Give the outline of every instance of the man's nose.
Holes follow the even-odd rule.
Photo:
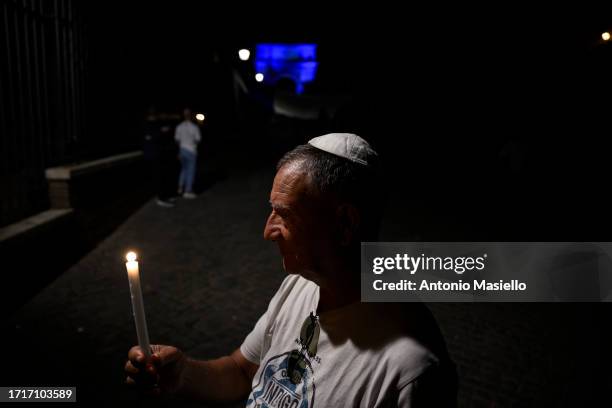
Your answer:
[[[272,241],[276,241],[280,234],[279,228],[276,224],[277,220],[276,219],[276,215],[273,213],[271,213],[268,218],[266,224],[264,228],[264,239]]]

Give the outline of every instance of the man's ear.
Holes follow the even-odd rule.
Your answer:
[[[361,217],[359,211],[354,205],[347,203],[342,203],[337,207],[336,214],[338,221],[339,219],[340,233],[340,244],[343,246],[348,246],[356,239],[361,221]]]

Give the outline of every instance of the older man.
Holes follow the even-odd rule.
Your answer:
[[[129,383],[155,384],[157,392],[176,392],[211,401],[228,401],[246,399],[248,407],[351,407],[408,406],[441,407],[454,406],[456,398],[456,374],[436,324],[422,304],[360,303],[360,242],[375,239],[380,213],[378,157],[366,141],[354,134],[330,134],[316,138],[286,154],[279,163],[270,196],[271,213],[265,226],[264,238],[277,243],[288,275],[244,343],[229,356],[210,361],[194,361],[172,346],[153,346],[152,363],[147,363],[138,347],[131,348],[126,368]]]

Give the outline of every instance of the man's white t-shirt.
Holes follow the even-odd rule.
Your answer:
[[[201,136],[200,131],[197,125],[190,121],[186,120],[178,125],[175,131],[175,139],[178,143],[181,149],[185,149],[193,153],[197,153],[197,144],[201,141]]]
[[[316,313],[319,297],[319,286],[297,275],[289,275],[284,281],[250,334],[246,338],[240,348],[245,358],[259,366],[252,383],[252,390],[247,401],[247,407],[372,407],[395,406],[409,407],[430,406],[453,406],[456,396],[455,371],[446,351],[436,325],[420,304],[355,303],[321,314],[318,319],[319,333],[313,336],[309,354],[303,347],[305,337],[312,334],[307,323],[311,312]]]

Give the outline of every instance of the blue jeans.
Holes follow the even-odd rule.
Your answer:
[[[181,170],[178,184],[180,189],[187,193],[193,192],[193,185],[195,177],[197,156],[197,154],[185,149],[180,149],[180,153]]]

